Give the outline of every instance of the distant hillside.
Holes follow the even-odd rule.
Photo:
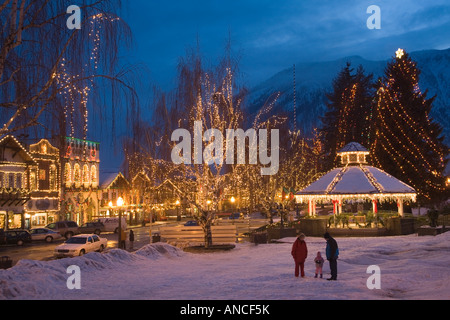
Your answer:
[[[296,75],[297,127],[306,132],[310,132],[312,128],[320,126],[320,117],[325,113],[326,92],[331,92],[332,81],[347,62],[351,62],[352,67],[356,69],[361,64],[367,73],[374,73],[374,79],[382,76],[388,61],[370,61],[358,56],[352,56],[333,61],[296,64]],[[445,50],[431,50],[412,52],[411,56],[421,70],[420,87],[423,93],[428,88],[428,98],[437,95],[431,116],[437,120],[443,127],[447,142],[450,146],[450,91],[450,48]],[[293,118],[293,66],[278,73],[250,90],[248,111],[255,114],[264,104],[271,94],[278,91],[282,94],[273,112],[287,111]]]

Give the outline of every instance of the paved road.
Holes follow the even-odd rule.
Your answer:
[[[18,261],[23,259],[30,260],[35,260],[48,261],[54,259],[53,254],[55,247],[63,243],[65,238],[62,239],[49,244],[45,243],[44,241],[40,242],[34,242],[30,244],[26,244],[22,247],[16,246],[17,245],[0,246],[0,257],[7,256],[13,260],[13,265],[17,264]],[[134,251],[150,243],[150,226],[144,227],[134,227],[132,228],[135,234]],[[106,233],[99,235],[102,237],[108,239],[108,248],[117,248],[118,244],[118,235],[113,233]],[[176,225],[176,222],[157,223],[152,224],[152,231],[153,233],[158,231],[161,225]],[[127,247],[129,251],[129,244],[127,240]]]
[[[36,260],[47,261],[55,259],[53,255],[55,247],[63,243],[64,239],[50,244],[43,242],[34,242],[31,244],[27,244],[22,247],[19,247],[15,245],[4,246],[0,246],[0,257],[7,256],[13,260],[13,265],[17,264],[17,262],[23,259],[30,260]],[[127,240],[126,245],[128,251],[135,251],[150,243],[150,226],[148,225],[145,227],[132,227],[127,230]],[[158,232],[161,226],[175,226],[181,224],[183,224],[188,220],[184,219],[180,222],[174,221],[160,222],[152,223],[151,230],[153,234]],[[118,248],[118,235],[113,233],[107,233],[99,235],[108,240],[108,245],[107,249]],[[242,241],[243,239],[242,234],[249,231],[250,223],[237,223],[237,228],[239,236],[237,240]],[[129,229],[133,229],[135,236],[133,250],[130,250],[128,238]],[[252,228],[255,228],[265,224],[265,220],[252,220]],[[221,225],[233,223],[225,220],[218,223]]]

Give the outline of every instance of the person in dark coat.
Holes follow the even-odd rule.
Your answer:
[[[133,250],[134,238],[134,234],[133,230],[130,230],[129,237],[130,246],[130,250]]]
[[[294,243],[292,247],[291,254],[294,259],[295,263],[295,277],[299,277],[300,274],[302,278],[305,276],[304,269],[304,263],[307,257],[308,253],[306,242],[304,240],[306,235],[302,234],[301,233]]]
[[[337,261],[339,254],[338,244],[334,238],[330,236],[328,232],[324,234],[324,237],[327,242],[326,251],[326,257],[329,262],[330,266],[331,274],[331,278],[326,279],[329,280],[337,280]]]

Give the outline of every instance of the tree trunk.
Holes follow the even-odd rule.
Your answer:
[[[212,246],[212,239],[211,224],[209,223],[203,227],[204,234],[204,238],[205,242],[204,244],[205,248],[208,248]]]

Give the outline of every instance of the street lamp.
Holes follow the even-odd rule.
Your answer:
[[[122,220],[121,222],[122,216],[122,208],[120,208],[124,205],[124,201],[122,197],[119,197],[117,201],[117,205],[119,209],[119,224],[118,241],[118,248],[121,249],[122,237]],[[125,239],[122,240],[125,241]]]
[[[124,203],[124,201],[122,197],[119,197],[117,201],[117,205],[118,207],[122,207]]]
[[[180,208],[180,202],[178,199],[175,204],[176,204],[177,214],[177,221],[181,221]]]
[[[233,195],[230,200],[230,201],[232,205],[232,207],[231,205],[233,213],[236,211],[236,207],[235,205],[236,199]]]

